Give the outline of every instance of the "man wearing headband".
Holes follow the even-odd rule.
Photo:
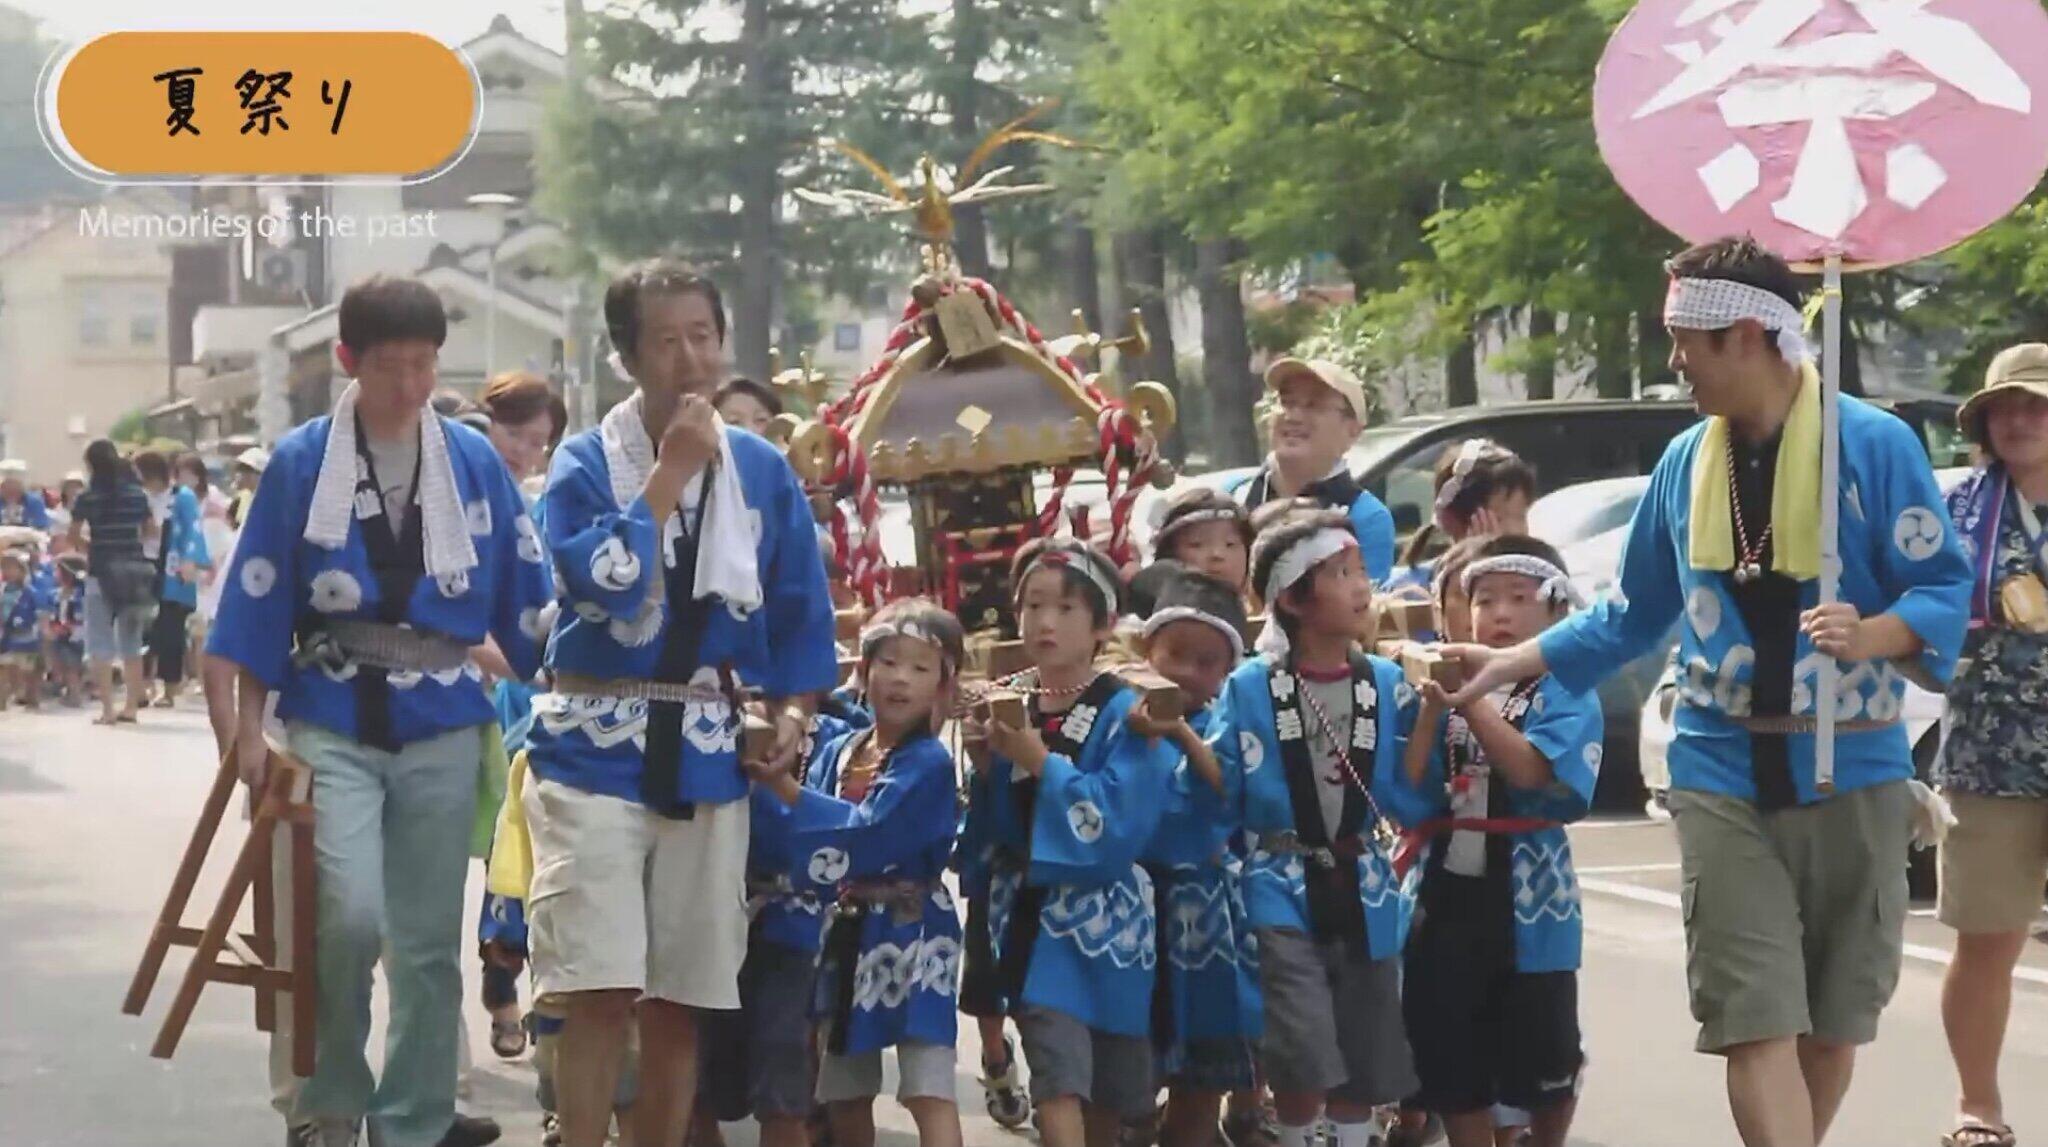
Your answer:
[[[1333,362],[1286,357],[1272,362],[1264,378],[1277,399],[1270,430],[1271,451],[1259,471],[1230,491],[1250,512],[1269,502],[1301,497],[1346,514],[1360,545],[1365,568],[1375,582],[1385,579],[1393,568],[1395,531],[1392,516],[1382,502],[1358,483],[1345,459],[1363,429],[1367,406],[1363,383],[1347,369]]]
[[[1730,1102],[1746,1143],[1808,1147],[1822,1138],[1849,1085],[1856,1047],[1869,1042],[1898,978],[1913,803],[1911,751],[1899,717],[1906,671],[1944,684],[1953,670],[1968,616],[1969,574],[1918,437],[1903,422],[1852,397],[1840,398],[1841,481],[1837,491],[1820,490],[1821,387],[1802,336],[1798,288],[1787,265],[1746,238],[1695,246],[1672,260],[1666,320],[1674,342],[1672,358],[1707,420],[1673,441],[1655,470],[1630,530],[1616,594],[1511,650],[1453,646],[1470,675],[1459,701],[1547,671],[1578,693],[1655,647],[1679,624],[1680,706],[1669,757],[1687,897],[1688,973],[1700,1051],[1727,1056]],[[1832,792],[1819,789],[1815,773],[1815,687],[1828,657],[1841,663]],[[1818,606],[1820,497],[1839,499],[1841,604]]]
[[[647,1144],[682,1143],[696,1093],[700,1012],[737,1008],[748,925],[741,897],[748,847],[748,779],[739,762],[740,702],[748,692],[764,696],[775,731],[771,760],[792,766],[817,698],[838,682],[834,619],[808,502],[786,459],[769,442],[721,424],[710,402],[721,372],[726,319],[717,285],[671,259],[649,259],[624,268],[607,289],[603,310],[619,366],[637,387],[594,428],[564,441],[555,453],[542,505],[562,602],[549,646],[552,689],[535,697],[529,754],[534,782],[526,790],[535,866],[530,906],[537,999],[566,1016],[558,1055],[557,1090],[564,1147],[598,1147],[608,1134],[621,1051],[636,1020],[642,1060],[632,1139]]]
[[[1257,842],[1244,863],[1245,901],[1257,937],[1264,1020],[1260,1057],[1275,1097],[1282,1147],[1306,1147],[1325,1112],[1335,1126],[1334,1147],[1366,1147],[1376,1137],[1375,1108],[1409,1097],[1417,1085],[1400,1010],[1399,960],[1413,904],[1392,869],[1392,818],[1418,824],[1427,810],[1395,778],[1416,714],[1416,696],[1394,664],[1360,651],[1355,640],[1371,610],[1372,592],[1350,524],[1341,512],[1313,511],[1284,516],[1261,532],[1254,552],[1253,582],[1270,611],[1257,656],[1234,672],[1225,687],[1221,717],[1211,736],[1234,810]]]

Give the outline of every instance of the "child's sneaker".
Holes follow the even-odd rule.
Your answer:
[[[986,1106],[991,1119],[1006,1130],[1019,1130],[1031,1119],[1031,1104],[1022,1084],[1017,1055],[1011,1040],[1004,1038],[1002,1066],[999,1071],[990,1071],[985,1061],[981,1083],[985,1093]]]
[[[1222,1121],[1221,1132],[1227,1147],[1277,1147],[1279,1136],[1277,1121],[1269,1109],[1262,1105],[1229,1112]]]

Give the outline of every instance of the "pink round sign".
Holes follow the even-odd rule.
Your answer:
[[[1661,224],[1693,243],[1746,231],[1791,261],[1814,264],[1832,252],[1855,266],[1885,266],[1936,254],[2005,216],[2034,189],[2048,165],[2048,13],[2036,0],[1641,0],[1605,49],[1595,84],[1595,123],[1602,154],[1626,192]]]

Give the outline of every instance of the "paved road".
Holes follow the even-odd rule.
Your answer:
[[[210,740],[197,713],[146,714],[143,726],[99,730],[80,713],[0,714],[0,1011],[0,1124],[9,1141],[31,1147],[190,1147],[277,1143],[281,1132],[265,1101],[264,1045],[252,1026],[246,993],[214,988],[202,1003],[175,1062],[154,1061],[146,1053],[182,962],[174,955],[146,1021],[119,1015],[119,1000],[212,771]],[[1683,989],[1683,945],[1675,905],[1676,857],[1667,826],[1636,822],[1587,825],[1574,835],[1589,896],[1584,1021],[1593,1064],[1575,1143],[1588,1147],[1722,1147],[1736,1140],[1723,1106],[1718,1062],[1694,1055]],[[1950,1108],[1952,1087],[1937,1014],[1940,966],[1949,938],[1930,918],[1908,924],[1914,952],[1878,1044],[1868,1052],[1833,1143],[1856,1145],[1932,1145]],[[2013,1023],[2006,1072],[2015,1123],[2038,1138],[2048,1132],[2048,1009],[2048,944],[2033,949]],[[538,1142],[529,1066],[490,1061],[472,1073],[470,1106],[504,1121],[515,1147]],[[974,1147],[1020,1143],[985,1120],[969,1070],[958,1080]],[[882,1103],[885,1147],[907,1147],[915,1140],[901,1111]],[[196,899],[210,896],[225,872],[225,840]],[[474,1047],[485,1050],[486,1021],[479,1007],[466,1012]],[[726,1129],[733,1147],[752,1143],[746,1127]]]

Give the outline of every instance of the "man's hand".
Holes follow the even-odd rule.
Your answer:
[[[669,467],[686,479],[702,471],[719,450],[720,432],[715,410],[707,399],[698,394],[685,394],[679,400],[658,445],[658,464]]]
[[[1539,675],[1545,669],[1540,646],[1533,640],[1506,649],[1500,649],[1474,644],[1453,644],[1441,646],[1440,652],[1460,665],[1465,683],[1462,689],[1446,698],[1451,706],[1460,709],[1502,687]]]
[[[800,801],[801,787],[793,771],[785,766],[779,766],[771,760],[751,760],[742,758],[742,768],[751,780],[789,807],[793,807]]]
[[[236,758],[237,770],[241,780],[253,789],[261,789],[267,777],[270,752],[261,721],[251,723],[244,723],[237,735],[236,748]]]
[[[1844,602],[1818,606],[1803,613],[1800,619],[1801,632],[1807,636],[1817,650],[1842,661],[1863,661],[1879,656],[1869,639],[1869,629],[1854,605]]]
[[[1018,728],[996,720],[988,725],[988,739],[990,748],[1026,774],[1033,777],[1041,776],[1049,752],[1043,740],[1035,728]]]
[[[1441,716],[1452,707],[1451,698],[1436,680],[1424,680],[1419,690],[1421,700],[1418,718],[1416,725],[1418,729],[1433,728],[1434,721]]]

